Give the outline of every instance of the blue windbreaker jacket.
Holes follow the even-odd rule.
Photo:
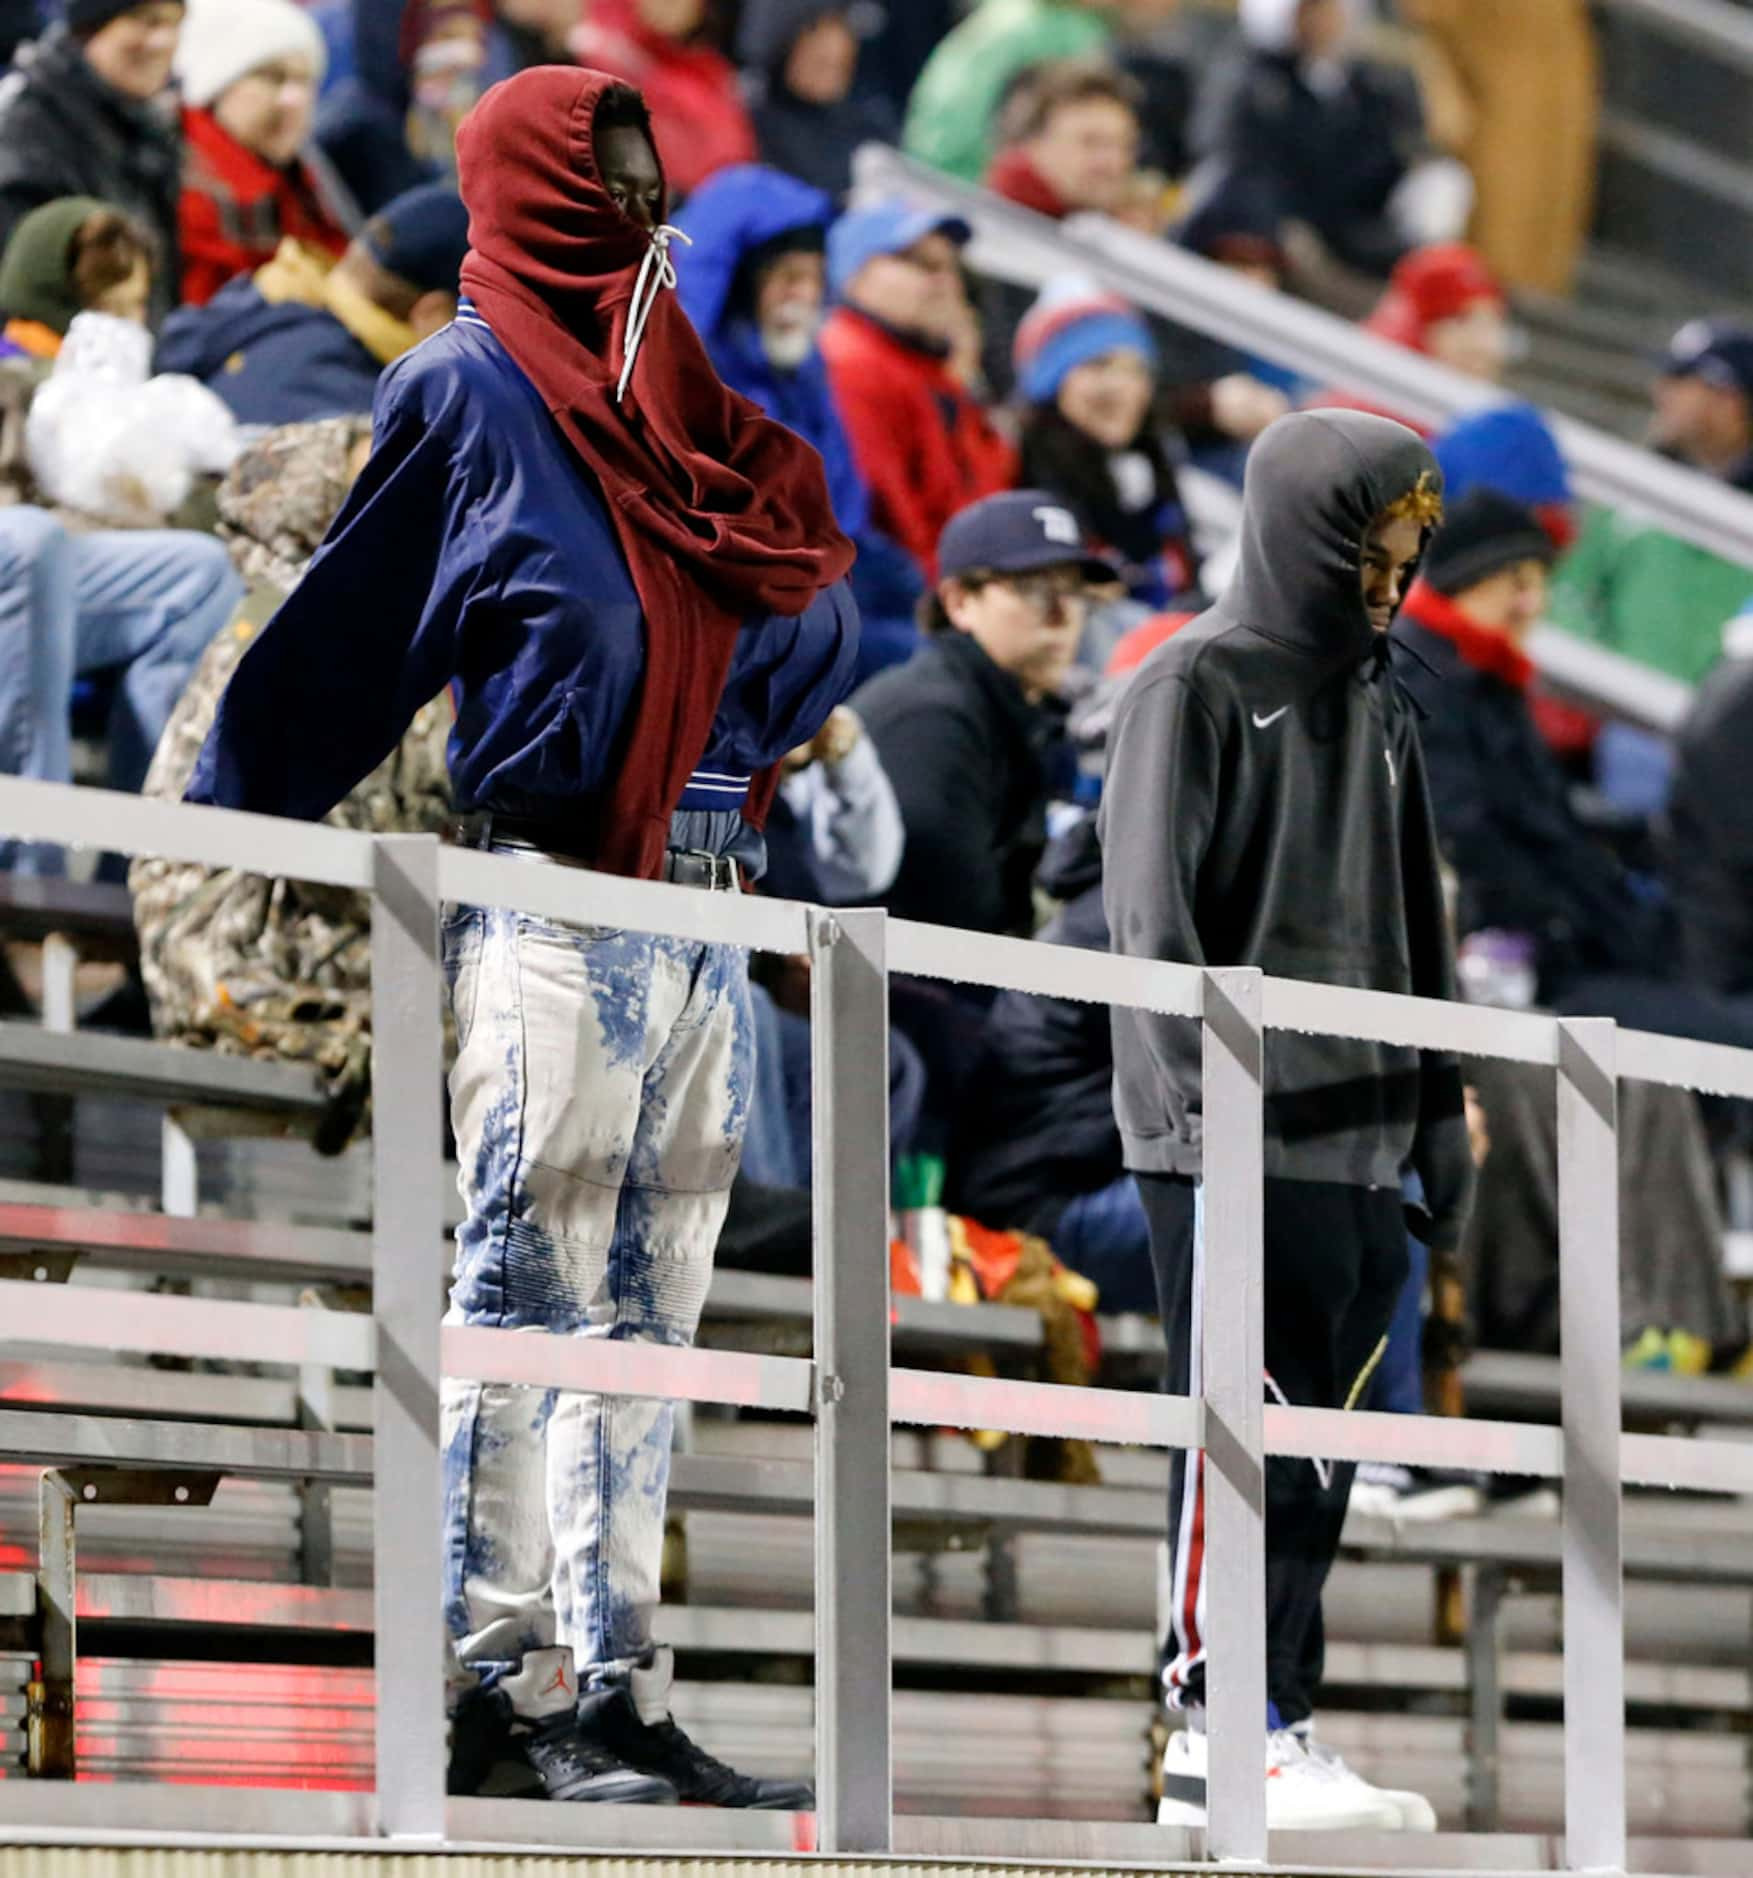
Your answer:
[[[379,383],[373,455],[300,584],[245,656],[230,683],[187,792],[187,800],[310,819],[322,816],[390,752],[421,704],[449,685],[458,715],[448,754],[457,805],[568,823],[585,813],[608,773],[643,673],[643,622],[636,594],[597,485],[551,419],[539,395],[467,301],[457,321],[390,368]],[[800,617],[750,620],[742,631],[711,737],[680,808],[736,809],[753,775],[811,737],[852,685],[858,642],[858,613],[844,581],[823,592]]]

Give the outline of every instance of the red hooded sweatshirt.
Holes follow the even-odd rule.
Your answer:
[[[457,136],[460,189],[470,213],[471,250],[462,270],[462,287],[547,404],[553,419],[601,488],[645,616],[645,672],[627,749],[609,792],[595,864],[607,871],[653,878],[660,871],[672,812],[709,739],[742,621],[753,616],[797,615],[852,566],[854,548],[835,526],[821,459],[808,444],[723,385],[672,291],[661,287],[653,298],[624,401],[617,401],[636,283],[653,238],[618,207],[602,185],[594,148],[595,107],[613,80],[600,72],[542,65],[490,89]],[[759,826],[772,795],[772,773],[752,790],[748,817]]]

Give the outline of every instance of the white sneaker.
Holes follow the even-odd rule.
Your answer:
[[[1402,1829],[1403,1816],[1399,1807],[1348,1770],[1340,1771],[1312,1757],[1291,1729],[1279,1729],[1267,1735],[1265,1768],[1268,1830],[1279,1831],[1334,1830],[1389,1831]],[[1162,1795],[1157,1814],[1159,1824],[1204,1828],[1206,1824],[1207,1737],[1188,1728],[1170,1736],[1162,1759]]]
[[[1483,1510],[1486,1495],[1476,1476],[1458,1472],[1410,1467],[1392,1463],[1360,1462],[1347,1506],[1352,1514],[1409,1523],[1475,1516]]]
[[[1338,1751],[1318,1741],[1309,1727],[1293,1730],[1310,1759],[1393,1806],[1398,1812],[1400,1829],[1411,1832],[1436,1832],[1438,1823],[1434,1808],[1424,1796],[1410,1790],[1387,1789],[1374,1786],[1349,1767]]]

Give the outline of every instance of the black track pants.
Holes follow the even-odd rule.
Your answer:
[[[1271,1179],[1265,1185],[1264,1338],[1267,1400],[1323,1408],[1356,1407],[1376,1363],[1409,1267],[1404,1214],[1398,1190]],[[1347,1464],[1269,1457],[1266,1466],[1267,1694],[1284,1726],[1310,1714],[1323,1665],[1321,1594],[1339,1543],[1354,1468]],[[1204,1284],[1224,1282],[1224,1247],[1201,1245],[1195,1182],[1172,1176],[1140,1175],[1168,1353],[1167,1390],[1196,1396],[1203,1385],[1196,1328]],[[1203,1457],[1177,1452],[1173,1455],[1170,1488],[1171,1620],[1161,1648],[1164,1687],[1172,1707],[1202,1706],[1206,1675]]]

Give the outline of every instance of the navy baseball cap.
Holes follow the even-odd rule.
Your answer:
[[[939,540],[939,578],[950,578],[976,570],[1016,575],[1055,566],[1076,565],[1088,581],[1105,584],[1122,578],[1115,564],[1088,548],[1074,513],[1055,497],[1042,490],[1020,490],[985,498],[964,509],[946,525]]]
[[[826,248],[828,283],[831,294],[837,298],[868,261],[879,256],[901,254],[932,234],[944,234],[958,249],[966,245],[972,236],[971,225],[961,217],[893,198],[842,213],[829,232]]]
[[[1725,319],[1699,319],[1689,322],[1676,333],[1659,365],[1663,376],[1681,378],[1696,377],[1721,389],[1736,391],[1753,401],[1753,329]]]
[[[369,221],[361,238],[368,253],[385,270],[424,292],[457,293],[461,267],[469,247],[469,217],[455,186],[446,182],[418,186],[393,199]]]

